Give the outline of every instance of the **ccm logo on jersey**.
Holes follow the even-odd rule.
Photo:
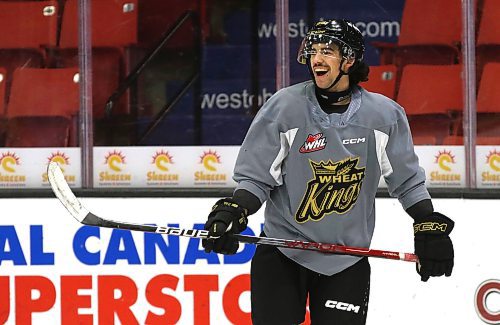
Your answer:
[[[307,153],[316,151],[321,150],[325,148],[327,143],[325,137],[323,137],[323,133],[318,133],[314,135],[309,134],[304,144],[300,147],[299,152],[302,153]]]
[[[326,300],[325,305],[325,307],[335,309],[342,310],[350,312],[358,313],[360,309],[360,306],[356,306],[352,304],[333,300]]]
[[[361,138],[358,138],[344,139],[342,141],[343,144],[353,144],[364,143],[365,141],[365,137]]]

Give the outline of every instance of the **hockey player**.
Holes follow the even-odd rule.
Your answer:
[[[415,252],[420,261],[416,268],[423,282],[434,276],[451,275],[454,258],[453,246],[449,236],[455,224],[451,219],[435,211],[425,184],[425,176],[415,153],[405,112],[397,103],[379,94],[366,91],[357,83],[367,80],[369,68],[363,61],[364,45],[362,34],[351,22],[339,19],[317,22],[306,35],[298,54],[298,61],[306,65],[313,79],[280,90],[266,102],[255,118],[240,149],[234,172],[234,179],[238,184],[233,197],[219,200],[208,217],[204,228],[219,239],[202,241],[206,252],[233,254],[238,250],[238,242],[227,236],[225,232],[238,233],[246,228],[248,216],[255,212],[266,202],[263,236],[364,247],[369,247],[375,225],[375,199],[380,177],[384,176],[390,195],[397,198],[414,221]],[[366,324],[370,283],[370,268],[367,258],[282,248],[260,245],[256,249],[251,265],[251,303],[253,324],[298,324],[304,321],[306,301],[309,297],[310,315],[313,324]]]

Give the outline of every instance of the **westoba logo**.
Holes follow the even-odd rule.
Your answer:
[[[325,138],[322,133],[318,133],[314,135],[309,134],[304,144],[300,147],[299,152],[302,153],[307,153],[316,151],[321,150],[325,148],[327,143]]]

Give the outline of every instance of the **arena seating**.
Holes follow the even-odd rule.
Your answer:
[[[477,73],[478,80],[480,79],[485,65],[489,62],[500,62],[500,36],[498,32],[500,29],[500,6],[497,0],[484,0],[481,12],[481,18],[478,32],[476,49],[477,65]]]
[[[127,71],[126,48],[137,43],[137,10],[138,0],[91,0],[92,17],[91,22],[92,58],[93,110],[94,118],[101,119],[104,115],[104,107],[110,95],[116,90],[121,79],[123,79]],[[59,48],[54,59],[56,67],[71,67],[78,66],[78,0],[66,0],[62,18]],[[117,113],[125,113],[129,111],[122,98],[122,105],[118,105]]]
[[[200,12],[199,4],[207,2],[205,0],[201,1],[195,0],[170,1],[168,0],[139,0],[137,13],[138,15],[138,31],[137,31],[139,46],[149,48],[155,45],[160,39],[165,31],[184,13],[188,10]],[[189,29],[180,29],[175,37],[166,44],[166,47],[179,48],[192,46],[192,32],[191,25]],[[201,18],[202,22],[208,19],[202,11]]]
[[[398,103],[405,109],[413,135],[417,137],[431,135],[436,137],[438,145],[442,143],[444,137],[455,133],[454,129],[458,127],[459,116],[463,109],[461,69],[461,65],[406,65],[403,70],[400,88],[397,99]],[[418,144],[428,144],[426,143],[420,143],[414,142]]]
[[[479,87],[477,103],[477,113],[500,113],[500,62],[490,62],[485,65],[484,70]]]
[[[401,30],[397,44],[378,44],[382,51],[381,56],[381,64],[395,64],[400,68],[407,64],[453,64],[458,62],[459,54],[459,50],[458,46],[461,41],[461,2],[454,0],[406,0],[401,21]],[[446,18],[442,15],[446,12]]]
[[[373,45],[380,50],[380,65],[393,64],[397,66],[396,85],[396,97],[404,66],[408,64],[447,65],[458,63],[460,58],[461,28],[461,2],[454,0],[406,0],[402,15],[400,33],[397,43],[374,42]],[[446,18],[442,14],[446,12]]]
[[[477,102],[477,135],[483,138],[487,137],[498,138],[500,137],[500,76],[500,62],[488,62],[484,67],[479,87]]]
[[[27,49],[40,50],[45,46],[55,46],[57,38],[57,25],[58,1],[40,1],[18,2],[10,2],[2,1],[0,4],[0,23],[3,31],[0,35],[0,45],[2,49]]]
[[[5,68],[1,67],[0,68],[0,118],[5,116],[5,87],[7,76],[7,72]]]
[[[481,136],[477,136],[476,140],[476,144],[478,145],[482,145],[497,146],[500,144],[500,136],[491,136],[485,137]]]
[[[57,69],[19,68],[14,71],[10,97],[6,113],[7,118],[6,147],[58,147],[73,146],[77,144],[77,123],[79,107],[79,76],[77,68]],[[27,95],[27,89],[29,89],[29,95]]]
[[[500,90],[499,86],[500,74],[500,62],[488,62],[484,67],[479,86],[476,105],[477,112],[476,119],[476,126],[477,136],[476,143],[480,145],[496,145],[500,144]],[[461,129],[458,129],[457,135],[450,135],[444,139],[443,144],[456,145],[463,145],[463,133]]]
[[[436,145],[438,144],[437,140],[438,141],[436,137],[432,135],[412,135],[413,143],[417,145]]]
[[[498,146],[500,143],[500,136],[477,136],[476,139],[476,145]],[[446,138],[445,138],[443,142],[444,145],[464,145],[464,140],[463,136],[450,136]]]
[[[462,135],[448,135],[450,136],[446,136],[443,140],[443,145],[462,145],[464,144],[464,140]]]
[[[370,81],[360,84],[368,90],[378,92],[398,101],[406,109],[416,144],[463,143],[461,126],[462,102],[461,59],[460,46],[462,35],[461,2],[454,0],[401,0],[401,2],[385,5],[394,17],[401,12],[401,28],[397,43],[374,43],[380,51],[380,65],[371,65]],[[204,37],[208,36],[213,2],[198,2],[191,0],[180,3],[161,0],[91,0],[93,114],[98,127],[110,131],[109,125],[104,122],[104,106],[111,94],[146,50],[145,46],[151,47],[167,28],[169,23],[188,9],[199,11]],[[274,25],[275,21],[274,2],[260,1],[255,8],[247,3],[222,9],[225,39],[205,38],[201,54],[201,103],[206,105],[218,95],[224,94],[234,99],[253,88],[274,94],[276,67]],[[17,67],[54,69],[78,67],[78,0],[0,1],[0,22],[8,32],[0,33],[0,72],[4,77],[0,82],[0,93],[5,104],[0,110],[0,144],[2,144],[2,115],[12,126],[13,113],[8,113],[11,82]],[[500,99],[495,97],[500,53],[499,19],[500,7],[495,0],[477,0],[477,106],[478,137],[490,139],[499,136],[500,112],[495,105]],[[237,144],[242,138],[241,130],[245,130],[256,109],[201,109],[204,143],[225,144]],[[160,143],[165,140],[171,144],[195,141],[194,121],[196,117],[194,92],[190,90],[171,109],[149,143]],[[328,1],[315,1],[313,6],[302,0],[290,0],[290,20],[292,24],[313,19],[310,14],[332,16],[341,9],[331,7]],[[290,80],[294,83],[309,79],[307,68],[295,62],[296,51],[302,38],[292,26],[290,42]],[[128,91],[114,110],[114,119],[124,116],[136,118],[130,125],[136,126],[140,135],[153,116],[139,111],[138,116],[133,116]],[[154,93],[170,100],[183,82],[177,72],[170,72],[166,78],[161,73],[153,74],[158,86]],[[181,52],[193,46],[190,31],[191,25],[164,48]],[[359,14],[347,5],[349,0],[339,0],[340,5],[349,7],[343,12],[351,20],[366,23],[370,20],[366,13]],[[137,108],[147,112],[140,98],[146,94],[139,83]],[[179,67],[179,73],[190,69]],[[258,36],[251,32],[256,27]],[[186,136],[179,135],[186,130]]]
[[[396,83],[396,77],[397,67],[394,65],[382,65],[378,66],[370,66],[369,80],[367,82],[363,82],[359,85],[370,91],[380,93],[392,99],[395,99]]]
[[[91,6],[92,16],[91,22],[92,34],[91,38],[93,47],[111,47],[121,49],[123,46],[135,44],[137,40],[137,0],[92,0],[90,6]],[[78,47],[78,0],[66,0],[61,28],[60,45],[61,48],[73,48]]]
[[[6,125],[6,121],[5,100],[6,100],[5,95],[5,88],[6,80],[7,76],[6,69],[2,67],[0,67],[0,147],[4,146],[5,136]]]
[[[44,67],[46,63],[46,49],[55,47],[57,42],[58,18],[59,7],[57,1],[26,1],[22,2],[0,1],[0,64],[6,71],[7,80],[5,80],[6,94],[6,101],[8,99],[11,82],[11,77],[14,71],[18,67]]]

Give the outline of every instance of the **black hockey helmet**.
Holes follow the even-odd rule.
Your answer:
[[[297,61],[302,64],[306,64],[311,55],[314,51],[312,47],[313,44],[321,43],[328,44],[335,44],[339,47],[341,55],[345,59],[353,59],[356,61],[362,61],[365,49],[364,43],[364,39],[359,29],[350,21],[343,19],[333,19],[316,22],[312,28],[307,33],[299,49],[298,54]]]

